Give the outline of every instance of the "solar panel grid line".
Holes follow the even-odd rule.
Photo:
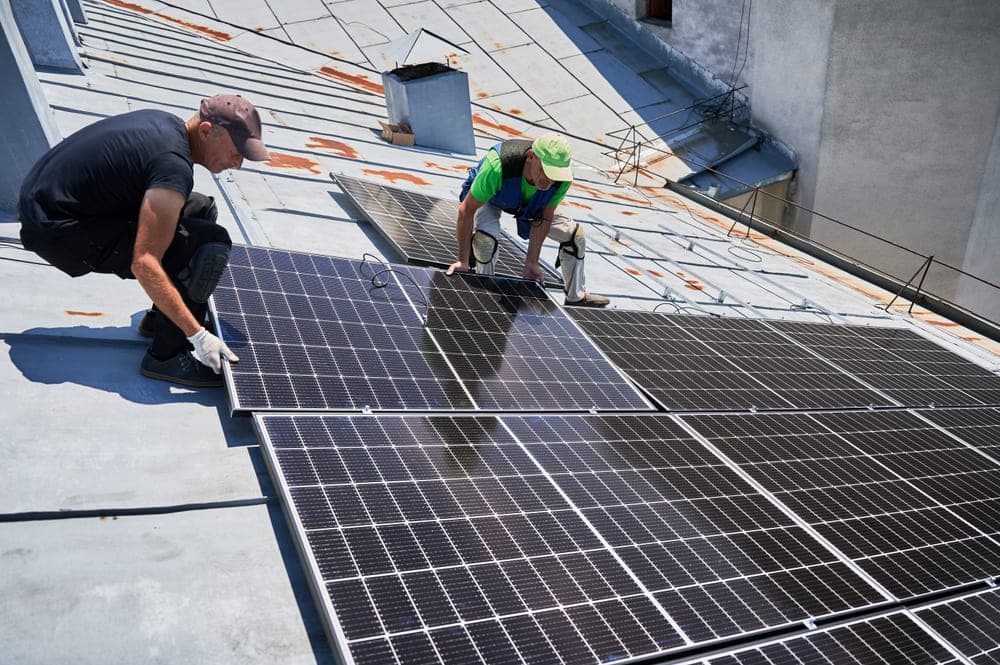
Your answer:
[[[810,453],[802,454],[802,443],[797,443],[798,461],[781,452],[783,448],[771,446],[771,438],[759,438],[769,427],[758,427],[753,440],[753,428],[743,427],[741,432],[727,434],[728,420],[693,417],[697,426],[712,433],[706,436],[726,447],[722,454],[752,447],[768,452],[769,458],[733,460],[755,476],[762,475],[770,491],[825,538],[828,542],[879,580],[897,597],[904,598],[960,587],[992,576],[1000,565],[1000,550],[994,537],[922,487],[920,478],[908,478],[903,467],[894,469],[883,448],[902,445],[924,432],[948,443],[948,448],[968,453],[960,443],[925,425],[906,411],[886,412],[823,413],[795,416],[800,425],[811,425],[813,435],[825,430],[840,440],[845,452],[852,449],[877,472],[883,474],[881,482],[887,489],[880,493],[864,492],[852,486],[839,490],[796,486],[796,477],[767,475],[792,463],[809,462]],[[896,436],[875,438],[882,448],[865,451],[863,437],[881,434],[868,423],[879,420],[891,423],[883,428]],[[789,421],[793,416],[764,416],[774,422]],[[845,477],[844,469],[836,468],[834,477]]]
[[[779,510],[827,549],[845,565],[851,569],[889,602],[897,600],[882,584],[860,567],[829,540],[821,534],[806,520],[748,472],[738,463],[727,455],[682,416],[672,416],[677,423],[689,434],[703,445],[723,463],[747,483],[770,501]]]
[[[909,612],[918,623],[945,643],[949,645],[968,662],[974,665],[987,665],[1000,663],[1000,595],[995,587],[947,599],[919,608],[913,608]]]

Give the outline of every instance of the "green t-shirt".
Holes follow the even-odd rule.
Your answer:
[[[477,201],[487,202],[500,191],[502,184],[502,168],[500,158],[495,150],[491,148],[486,154],[485,158],[471,186],[470,193]],[[553,207],[558,206],[566,194],[571,184],[570,182],[562,182],[555,185],[558,189],[548,205]],[[521,183],[522,204],[530,200],[538,190],[522,176]]]

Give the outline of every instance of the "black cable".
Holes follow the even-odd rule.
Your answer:
[[[418,291],[420,292],[423,306],[429,310],[429,302],[421,286],[415,281],[411,275],[406,272],[396,269],[382,259],[370,253],[367,252],[362,255],[362,267],[368,264],[369,258],[381,264],[382,268],[374,272],[370,277],[373,288],[378,289],[386,288],[390,283],[388,279],[380,282],[378,278],[384,274],[394,274],[401,275],[409,280]]]

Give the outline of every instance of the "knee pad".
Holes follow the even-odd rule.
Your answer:
[[[222,242],[208,242],[199,247],[185,269],[177,276],[187,290],[187,294],[191,300],[197,303],[205,303],[213,292],[227,266],[230,254],[230,245]]]
[[[569,240],[559,244],[560,253],[564,251],[578,259],[582,260],[585,255],[585,232],[581,226],[577,224],[572,235]]]
[[[218,211],[213,197],[202,194],[198,192],[192,192],[185,203],[179,216],[181,218],[189,217],[203,219],[215,223],[218,217]]]
[[[492,262],[496,254],[498,246],[497,240],[491,235],[482,231],[478,230],[474,232],[472,239],[472,249],[473,257],[478,264],[487,264]]]

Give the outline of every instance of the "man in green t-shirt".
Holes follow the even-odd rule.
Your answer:
[[[503,211],[516,216],[519,237],[529,240],[523,278],[543,282],[544,274],[538,262],[542,243],[547,236],[560,244],[559,256],[568,306],[606,307],[608,298],[586,292],[584,274],[585,238],[583,228],[570,218],[555,214],[556,208],[565,196],[572,183],[571,148],[563,136],[549,132],[533,141],[511,140],[496,144],[470,172],[462,190],[456,232],[459,259],[448,268],[448,273],[470,270],[470,257],[475,257],[477,273],[493,275],[500,228],[499,219]]]

